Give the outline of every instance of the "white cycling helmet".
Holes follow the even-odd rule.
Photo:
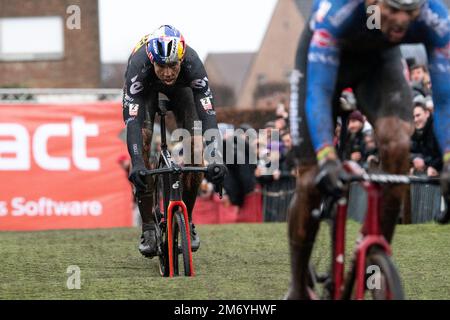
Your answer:
[[[408,11],[417,9],[421,7],[427,0],[381,0],[383,1],[390,6],[400,10],[404,10]]]

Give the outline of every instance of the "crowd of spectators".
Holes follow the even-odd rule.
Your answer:
[[[414,130],[411,135],[410,146],[410,175],[438,176],[443,167],[442,154],[435,136],[433,125],[433,103],[430,76],[425,66],[415,64],[413,60],[405,74],[408,78],[413,94],[413,102],[410,108],[414,126]],[[342,92],[340,101],[343,115],[337,119],[337,123],[334,142],[340,156],[344,160],[351,160],[356,162],[368,171],[380,169],[380,163],[376,140],[373,129],[363,114],[358,111],[358,103],[353,94],[352,89],[348,88]],[[402,217],[403,223],[409,223],[415,221],[428,221],[421,218],[432,216],[428,211],[432,211],[440,206],[439,192],[439,188],[412,188],[405,194]]]
[[[266,123],[265,128],[267,130],[270,143],[264,144],[264,139],[260,139],[260,145],[263,153],[254,173],[258,182],[262,189],[263,213],[264,221],[286,221],[288,207],[295,191],[295,163],[291,153],[292,147],[292,140],[288,125],[288,113],[286,112],[284,104],[280,103],[277,108],[275,121]],[[264,161],[264,153],[268,153],[270,161]],[[273,136],[272,131],[277,130],[277,136]],[[272,163],[274,160],[277,165],[273,166]]]
[[[369,169],[377,167],[379,163],[378,152],[376,141],[372,125],[367,120],[367,119],[358,109],[357,101],[351,88],[347,88],[342,92],[340,100],[343,116],[338,117],[335,131],[334,144],[339,154],[341,159],[355,161],[365,169]]]
[[[242,206],[247,195],[256,190],[262,194],[263,210],[263,221],[286,221],[288,206],[295,190],[295,164],[291,156],[292,142],[288,125],[288,115],[284,103],[279,103],[273,120],[269,121],[259,131],[247,124],[242,124],[237,128],[227,124],[219,124],[224,142],[224,154],[227,155],[228,151],[233,147],[234,161],[227,161],[228,174],[224,182],[224,188],[226,192],[225,201],[229,201],[231,205]],[[241,153],[245,154],[245,163],[237,161]]]
[[[429,73],[425,66],[412,64],[409,69],[409,73],[407,73],[413,94],[413,104],[411,107],[411,113],[414,119],[414,131],[411,137],[410,163],[411,165],[410,174],[434,176],[438,175],[442,167],[442,155],[434,133],[433,122],[433,101],[431,95],[431,85]],[[350,88],[343,91],[341,98],[341,105],[343,110],[348,112],[346,124],[346,130],[342,130],[342,119],[338,118],[335,134],[335,144],[343,160],[352,160],[356,162],[366,169],[377,168],[379,164],[379,159],[375,136],[372,127],[368,122],[366,118],[358,109],[357,102]],[[343,131],[345,136],[340,136]]]

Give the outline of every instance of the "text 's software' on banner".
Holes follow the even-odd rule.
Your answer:
[[[39,230],[52,229],[124,227],[132,225],[132,206],[131,189],[126,173],[117,160],[126,155],[126,146],[120,138],[120,132],[124,128],[120,105],[111,103],[96,103],[77,105],[46,105],[36,104],[0,105],[1,118],[0,123],[0,201],[0,230]]]

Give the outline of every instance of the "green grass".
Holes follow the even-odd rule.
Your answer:
[[[138,229],[88,230],[75,230],[32,232],[0,232],[0,299],[279,299],[283,297],[289,282],[290,272],[286,230],[286,224],[246,224],[211,226],[197,226],[202,241],[200,250],[193,255],[197,274],[195,278],[179,277],[172,279],[160,278],[156,259],[145,259],[137,252]],[[407,297],[411,299],[450,299],[450,226],[422,225],[398,226],[394,242],[394,259],[400,270]],[[81,270],[81,290],[69,290],[66,286],[67,277],[66,270],[69,265],[78,265]],[[349,223],[349,234],[355,234],[358,227],[356,223]],[[354,236],[348,238],[349,244],[354,243]]]

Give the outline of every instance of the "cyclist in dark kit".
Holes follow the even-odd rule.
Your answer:
[[[163,25],[152,33],[143,37],[134,49],[128,61],[128,65],[125,76],[125,83],[123,95],[123,116],[127,130],[127,144],[132,164],[129,180],[135,185],[135,194],[142,220],[142,232],[139,250],[144,256],[151,257],[156,256],[157,250],[155,224],[152,213],[154,185],[149,177],[144,178],[139,172],[149,167],[149,150],[152,137],[154,117],[158,107],[157,102],[159,93],[165,94],[170,100],[171,109],[174,113],[178,127],[184,128],[189,131],[192,145],[198,149],[192,150],[191,165],[201,165],[201,163],[193,163],[194,154],[202,151],[197,148],[203,147],[202,136],[194,136],[195,127],[200,121],[203,133],[211,128],[218,131],[213,98],[208,82],[206,71],[196,52],[186,44],[185,40],[180,31],[169,25]],[[195,202],[198,188],[203,178],[200,174],[189,173],[183,175],[183,199],[187,206],[191,231],[191,244],[193,252],[199,248],[200,240],[192,220],[192,212]],[[226,168],[221,162],[220,152],[215,152],[214,146],[212,152],[218,160],[215,166],[220,169],[214,172],[210,170],[210,180],[214,183],[221,183],[226,173]],[[206,141],[207,145],[217,142],[211,141]]]
[[[298,148],[300,177],[298,181],[297,192],[289,212],[288,227],[291,261],[291,283],[286,299],[308,298],[306,286],[308,265],[319,222],[311,217],[311,211],[320,205],[321,193],[339,196],[342,192],[342,184],[338,178],[341,171],[341,164],[333,144],[334,119],[339,115],[339,96],[343,89],[349,87],[353,88],[360,108],[374,127],[379,148],[380,161],[383,171],[394,174],[407,174],[409,163],[410,136],[413,130],[412,121],[412,93],[405,76],[399,47],[399,43],[423,43],[428,52],[429,64],[435,107],[435,131],[443,156],[444,167],[443,176],[448,178],[450,174],[450,27],[447,9],[441,0],[315,0],[312,14],[301,37],[296,58],[296,70],[292,78],[290,119],[294,145]],[[384,187],[381,220],[382,232],[387,241],[391,242],[399,213],[404,186],[392,186]],[[448,199],[449,179],[443,179],[442,188]]]

